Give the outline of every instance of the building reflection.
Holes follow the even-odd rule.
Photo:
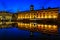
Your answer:
[[[58,33],[58,26],[57,25],[53,25],[52,23],[52,25],[48,24],[43,24],[31,23],[18,23],[18,28],[24,30],[28,30],[34,32],[39,32],[51,34],[55,34]]]
[[[58,28],[57,25],[50,25],[44,24],[46,25],[42,24],[38,24],[38,31],[42,31],[41,32],[50,34],[53,33],[57,33],[58,32]]]
[[[5,22],[0,22],[0,28],[6,28],[15,26],[20,29],[23,30],[27,30],[33,32],[39,32],[51,34],[54,34],[58,33],[58,25],[50,24],[44,24],[32,23],[33,22],[28,23],[18,22],[7,22],[3,23]]]
[[[0,22],[0,28],[7,28],[12,27],[15,22]]]

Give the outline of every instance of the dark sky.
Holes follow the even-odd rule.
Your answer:
[[[18,10],[23,11],[29,10],[30,5],[33,4],[35,9],[35,10],[40,9],[43,7],[45,8],[52,7],[52,8],[56,7],[60,7],[60,0],[0,0],[0,10],[4,10],[12,12],[17,12]]]

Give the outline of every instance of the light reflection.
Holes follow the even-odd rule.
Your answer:
[[[50,25],[50,24],[34,24],[34,23],[23,23],[22,25],[20,23],[18,23],[18,26],[20,28],[22,27],[24,31],[24,29],[26,29],[26,28],[29,29],[30,31],[37,31],[38,30],[38,32],[43,32],[43,33],[57,33],[58,32],[58,26],[57,25]],[[23,26],[23,25],[25,25]],[[35,26],[36,25],[36,26]],[[23,27],[24,27],[24,28]]]
[[[57,25],[46,25],[46,24],[43,26],[42,27],[39,23],[40,26],[38,26],[38,30],[43,32],[45,33],[49,32],[47,33],[55,33],[59,30],[58,29]],[[42,30],[40,30],[40,29],[41,29]]]
[[[36,32],[49,33],[49,34],[54,33],[54,34],[58,32],[58,26],[57,25],[53,25],[52,23],[52,25],[48,24],[44,24],[32,23],[27,23],[17,22],[19,30],[20,29],[24,30],[35,31],[33,32],[37,31]],[[6,27],[15,22],[6,22],[6,26],[5,24]],[[1,27],[3,28],[4,26],[0,23],[0,25],[1,25],[3,26],[0,26]]]

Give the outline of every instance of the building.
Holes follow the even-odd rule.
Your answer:
[[[11,21],[12,18],[12,14],[8,12],[2,11],[0,13],[0,20],[6,20]]]
[[[59,9],[57,8],[51,8],[38,10],[34,10],[34,6],[32,4],[30,7],[30,11],[18,12],[18,18],[17,19],[19,20],[24,19],[35,20],[48,19],[57,19],[58,17]]]

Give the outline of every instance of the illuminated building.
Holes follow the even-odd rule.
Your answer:
[[[51,8],[38,10],[34,10],[34,6],[32,5],[31,4],[30,11],[18,12],[18,16],[17,20],[26,19],[33,20],[34,19],[38,20],[37,19],[41,20],[42,19],[57,19],[58,17],[59,9],[57,8]]]
[[[6,20],[11,21],[12,19],[12,14],[8,12],[2,11],[0,13],[0,20]]]

